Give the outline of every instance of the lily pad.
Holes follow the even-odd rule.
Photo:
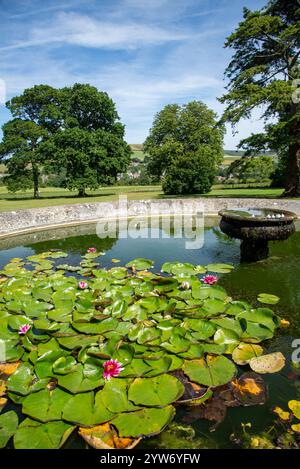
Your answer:
[[[130,386],[129,388],[128,397],[131,401],[138,405],[153,406],[159,406],[161,407],[170,404],[180,398],[184,392],[184,386],[178,379],[173,376],[166,374],[165,374],[151,378],[136,378]]]
[[[123,413],[114,418],[111,423],[117,428],[120,437],[137,437],[154,435],[161,432],[172,420],[175,414],[175,408],[170,405],[162,408],[145,408],[135,412]]]
[[[0,448],[4,448],[9,440],[15,433],[17,429],[18,425],[18,418],[17,414],[13,411],[10,411],[0,415]]]
[[[270,294],[264,293],[262,293],[258,295],[257,300],[261,303],[269,304],[273,305],[278,303],[280,300],[280,298],[278,296]]]
[[[252,358],[260,356],[263,354],[263,348],[260,346],[255,344],[245,343],[242,342],[233,350],[232,357],[235,363],[239,365],[246,365]]]
[[[26,418],[20,425],[14,436],[14,447],[17,449],[57,449],[61,447],[73,431],[75,427],[62,421],[49,422],[45,424]]]
[[[189,377],[191,381],[204,385],[211,387],[219,386],[227,383],[232,380],[236,373],[236,368],[234,364],[227,358],[223,356],[217,356],[209,355],[204,359],[185,361],[183,366],[183,370],[185,374]]]
[[[285,358],[281,352],[276,352],[270,354],[264,355],[250,359],[249,364],[252,370],[258,373],[264,374],[267,373],[274,373],[280,371],[285,365]]]

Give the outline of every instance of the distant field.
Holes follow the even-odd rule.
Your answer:
[[[5,187],[0,187],[0,211],[6,211],[53,206],[57,206],[67,204],[99,202],[103,202],[116,200],[120,194],[126,194],[129,200],[135,200],[165,198],[169,198],[172,196],[165,196],[162,191],[159,185],[151,186],[115,186],[102,188],[96,191],[90,192],[88,197],[83,198],[79,198],[76,193],[64,189],[52,188],[41,188],[41,199],[32,199],[32,191],[19,192],[15,194],[8,193]],[[213,190],[208,194],[203,195],[206,197],[235,197],[272,198],[277,197],[282,193],[282,189],[258,188],[248,188],[241,185],[237,188],[232,188],[219,185],[213,187]],[[197,197],[196,194],[190,197]]]
[[[143,162],[145,157],[145,155],[143,151],[139,150],[134,150],[133,153],[132,158],[136,158],[139,159],[140,162]]]

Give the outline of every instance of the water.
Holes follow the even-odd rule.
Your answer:
[[[283,214],[280,210],[264,209],[249,208],[247,209],[237,209],[225,210],[223,214],[227,214],[237,216],[243,218],[257,218],[261,219],[268,218],[285,218],[284,213]]]
[[[270,409],[276,405],[286,408],[288,399],[300,399],[300,382],[290,364],[293,338],[300,338],[300,290],[299,286],[300,270],[300,224],[296,223],[297,231],[288,241],[270,242],[270,258],[254,264],[240,264],[239,259],[240,254],[239,241],[230,239],[218,229],[218,219],[209,219],[204,232],[204,246],[198,250],[186,250],[186,239],[164,238],[168,233],[157,225],[153,232],[158,239],[122,239],[123,232],[117,238],[101,240],[96,236],[95,225],[82,225],[78,227],[56,229],[50,232],[43,232],[0,240],[0,266],[5,265],[12,257],[23,257],[55,248],[61,249],[69,253],[68,263],[76,265],[80,260],[80,255],[86,252],[88,247],[95,246],[100,251],[105,251],[105,255],[99,259],[103,267],[113,266],[112,259],[117,257],[123,264],[135,257],[146,257],[155,260],[155,270],[159,271],[163,262],[175,260],[205,265],[213,262],[232,263],[236,266],[234,271],[221,277],[219,283],[236,299],[245,299],[257,306],[256,298],[259,293],[271,293],[280,296],[281,300],[273,309],[283,318],[288,319],[291,323],[291,327],[280,331],[275,338],[268,342],[265,347],[267,352],[280,350],[287,358],[287,366],[279,373],[263,377],[269,385],[269,397],[265,406],[229,408],[225,420],[212,434],[209,429],[213,423],[200,420],[191,423],[196,433],[196,439],[189,441],[185,435],[175,437],[165,432],[161,435],[144,441],[142,447],[212,447],[229,448],[233,446],[228,437],[234,431],[239,430],[241,422],[251,422],[253,431],[262,431],[272,422],[273,418]],[[186,410],[178,409],[176,418],[177,422],[186,424],[187,416]],[[67,445],[82,446],[81,441],[73,441]],[[147,233],[147,229],[142,229],[140,233],[144,237]]]

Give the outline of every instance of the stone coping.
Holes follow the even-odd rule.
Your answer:
[[[188,215],[192,215],[203,211],[205,216],[217,215],[220,210],[239,208],[273,208],[292,211],[300,218],[300,200],[274,199],[250,198],[214,198],[198,197],[200,198],[168,199],[126,200],[122,198],[118,200],[110,202],[102,202],[67,205],[48,207],[6,212],[0,212],[0,237],[2,237],[40,230],[46,230],[63,226],[74,225],[95,222],[102,219],[109,219],[118,217],[123,218],[128,218],[138,216],[150,216],[177,215],[183,212]]]

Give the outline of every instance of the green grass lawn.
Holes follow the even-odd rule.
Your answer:
[[[41,188],[41,199],[32,199],[32,191],[19,192],[15,194],[8,193],[5,187],[0,187],[0,211],[8,211],[42,207],[55,206],[67,204],[84,203],[112,201],[117,199],[120,194],[126,194],[129,200],[165,198],[169,198],[171,196],[165,196],[162,191],[160,186],[120,186],[106,187],[90,193],[88,197],[82,198],[78,197],[76,192],[71,192],[67,190],[58,188]],[[206,197],[235,197],[274,198],[280,196],[282,189],[260,188],[251,188],[245,187],[231,188],[220,186],[214,186],[212,191],[208,194],[203,195]],[[194,195],[190,197],[198,197]]]

